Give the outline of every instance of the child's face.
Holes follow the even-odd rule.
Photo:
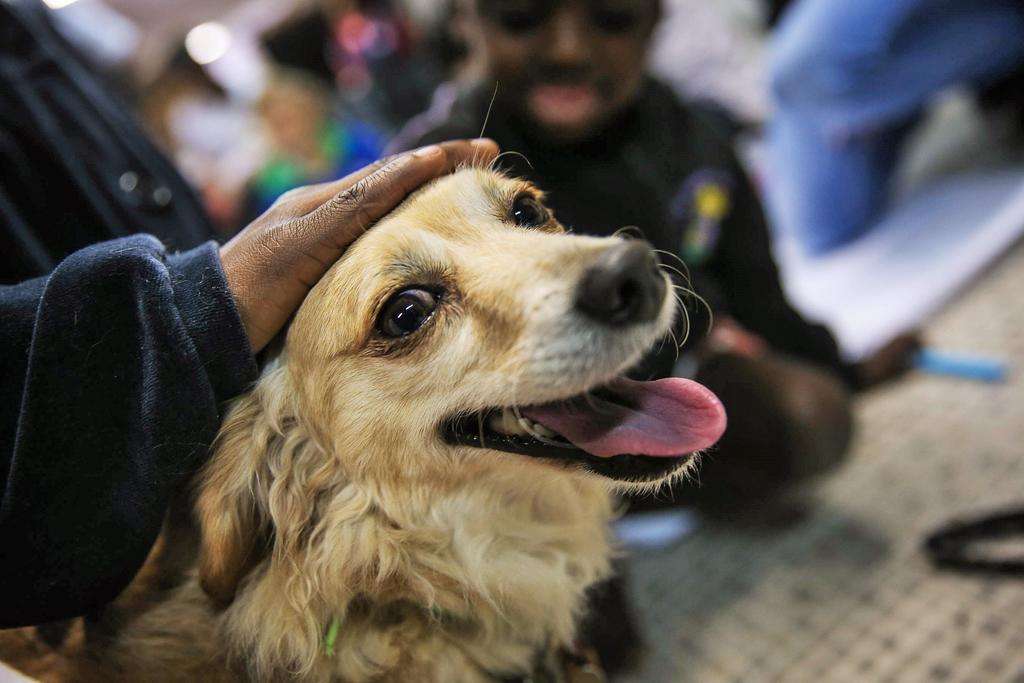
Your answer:
[[[554,143],[567,143],[583,141],[597,132],[636,97],[644,72],[647,46],[659,12],[658,0],[475,0],[469,19],[469,33],[478,51],[485,57],[489,76],[499,83],[496,106],[526,119],[541,136]]]

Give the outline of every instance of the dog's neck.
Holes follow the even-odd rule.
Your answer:
[[[269,557],[252,575],[225,616],[224,629],[232,643],[250,661],[273,655],[260,668],[294,667],[297,661],[311,667],[317,679],[367,680],[395,667],[407,672],[421,666],[447,667],[458,678],[468,665],[482,671],[518,673],[547,645],[571,646],[585,589],[608,574],[611,551],[608,537],[613,508],[607,490],[599,483],[530,464],[513,471],[474,478],[471,484],[431,495],[381,496],[378,487],[348,483],[345,493],[359,512],[325,524],[331,547],[339,549],[338,557]],[[280,630],[305,635],[290,652]],[[430,653],[431,662],[410,661],[418,649]],[[315,660],[310,659],[309,639],[318,644]],[[424,670],[424,678],[445,678]],[[265,626],[275,621],[281,624],[271,630]]]

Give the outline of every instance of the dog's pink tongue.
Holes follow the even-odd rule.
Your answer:
[[[616,381],[610,388],[613,400],[594,396],[521,409],[523,415],[564,437],[578,447],[595,456],[606,457],[627,454],[667,457],[683,456],[712,445],[723,435],[726,424],[726,415],[721,403],[711,391],[695,382],[678,377],[648,382],[640,382],[624,379]]]

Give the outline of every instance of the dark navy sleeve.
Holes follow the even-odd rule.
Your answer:
[[[177,255],[168,255],[156,238],[138,235],[95,245],[69,255],[49,276],[0,289],[0,567],[0,627],[38,623],[86,613],[112,600],[135,575],[157,536],[170,498],[203,461],[219,426],[222,403],[245,389],[256,377],[256,366],[213,242]]]

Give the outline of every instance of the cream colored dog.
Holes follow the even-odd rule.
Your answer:
[[[197,508],[202,535],[199,569],[185,586],[127,626],[109,653],[110,676],[132,681],[306,680],[311,681],[487,681],[529,673],[539,653],[571,644],[585,589],[609,573],[614,489],[654,487],[687,471],[691,453],[714,443],[725,428],[722,407],[709,391],[685,379],[643,383],[618,378],[669,331],[677,305],[647,243],[567,235],[530,185],[482,169],[465,169],[423,188],[355,243],[311,292],[290,327],[284,347],[252,391],[232,406],[209,464],[199,477]]]

